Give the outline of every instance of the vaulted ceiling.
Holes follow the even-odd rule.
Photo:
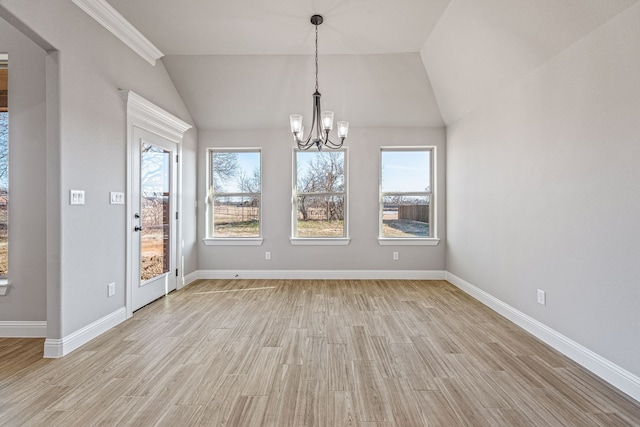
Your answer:
[[[123,0],[107,1],[165,54],[163,62],[199,129],[218,129],[273,128],[288,125],[288,115],[295,112],[309,115],[314,84],[314,27],[308,21],[312,14],[323,14],[325,21],[319,28],[320,80],[323,108],[335,110],[337,118],[349,120],[356,127],[407,127],[440,126],[452,123],[495,97],[532,71],[619,13],[640,0],[372,0]]]

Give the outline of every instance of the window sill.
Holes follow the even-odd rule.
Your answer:
[[[290,238],[291,245],[296,246],[345,246],[350,244],[350,238]]]
[[[263,242],[263,238],[206,238],[202,240],[206,246],[260,246]]]
[[[403,246],[435,246],[439,244],[440,239],[436,238],[378,238],[379,245],[384,246],[392,245]]]
[[[0,296],[4,296],[8,294],[10,286],[10,282],[6,279],[0,279]]]

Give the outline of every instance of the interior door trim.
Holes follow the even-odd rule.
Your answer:
[[[120,94],[125,102],[126,111],[127,157],[126,227],[125,234],[126,238],[125,305],[127,318],[133,317],[132,302],[132,289],[133,285],[132,272],[132,246],[133,214],[132,197],[133,173],[131,152],[134,144],[134,128],[139,128],[173,142],[177,143],[177,152],[178,158],[182,158],[181,143],[185,132],[193,127],[192,126],[163,109],[157,106],[131,90],[120,90]],[[182,215],[179,215],[176,226],[175,242],[177,250],[176,257],[176,266],[182,266]],[[181,179],[182,171],[181,162],[178,161],[176,181],[176,208],[179,213],[182,209],[181,190]],[[184,285],[184,271],[179,271],[177,287]]]

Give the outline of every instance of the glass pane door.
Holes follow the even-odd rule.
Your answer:
[[[141,259],[140,276],[141,281],[146,281],[170,271],[170,257],[171,243],[170,228],[170,215],[171,211],[170,200],[171,183],[170,168],[171,152],[163,148],[147,143],[141,143],[140,190],[141,216],[140,221],[142,229],[140,240]]]

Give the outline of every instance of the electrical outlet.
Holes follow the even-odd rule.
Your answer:
[[[393,252],[393,260],[399,260],[399,252]]]
[[[271,254],[268,250],[266,253],[265,251],[265,258],[266,260],[270,260],[271,258]]]
[[[107,285],[108,289],[108,297],[111,297],[115,295],[115,281],[114,283],[110,283]]]
[[[543,290],[538,289],[537,292],[537,302],[542,305],[546,305],[546,292]]]

